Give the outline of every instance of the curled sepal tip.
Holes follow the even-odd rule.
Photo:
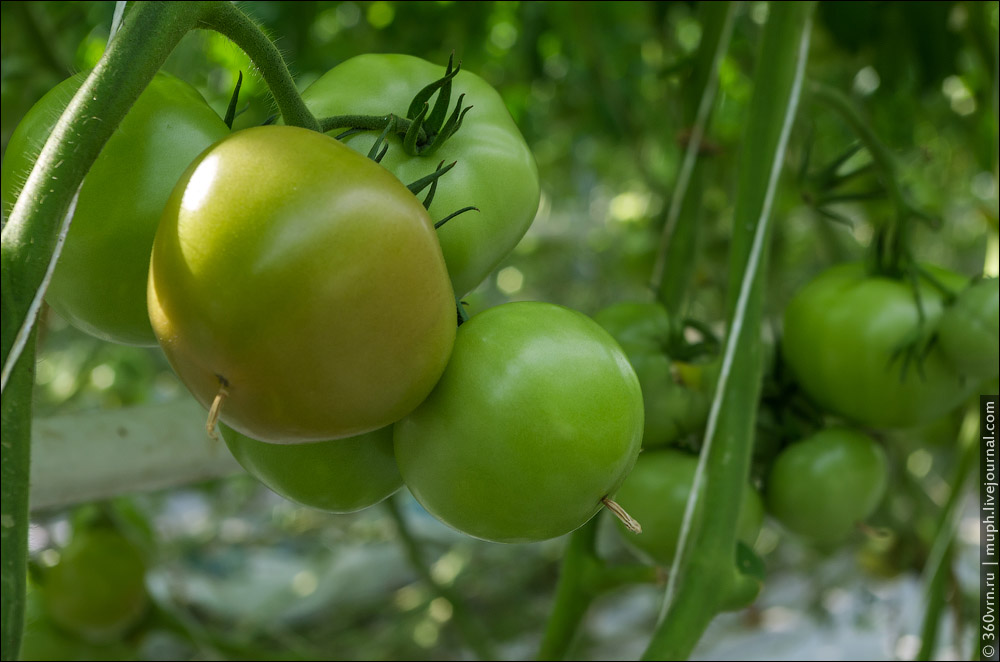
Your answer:
[[[478,212],[480,211],[477,207],[473,206],[467,206],[456,211],[450,214],[442,219],[438,221],[434,224],[434,228],[438,229],[452,219],[460,215],[469,211],[474,211]]]

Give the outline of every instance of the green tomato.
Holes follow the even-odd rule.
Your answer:
[[[784,319],[783,355],[792,372],[808,395],[825,408],[860,424],[879,428],[910,427],[934,420],[963,402],[977,384],[961,376],[937,347],[933,347],[919,365],[911,362],[904,374],[902,357],[893,354],[913,340],[927,341],[943,311],[943,295],[925,279],[920,281],[920,299],[925,317],[923,327],[910,283],[868,275],[861,264],[843,264],[825,271],[801,289],[786,307]],[[938,280],[950,287],[960,288],[965,281],[964,277],[939,269],[929,268]]]
[[[177,180],[196,156],[230,130],[191,85],[168,74],[158,72],[119,125],[84,179],[68,235],[46,294],[47,302],[74,326],[101,339],[132,345],[156,345],[147,313],[146,287],[151,247],[163,208]],[[28,113],[13,133],[5,155],[0,183],[4,209],[8,214],[37,156],[63,110],[86,78],[83,72],[55,86]]]
[[[59,562],[47,571],[40,592],[49,615],[54,623],[84,640],[94,643],[110,642],[123,636],[143,618],[149,606],[149,599],[145,585],[146,563],[141,550],[121,533],[109,527],[97,527],[77,532],[61,553]]]
[[[603,309],[594,315],[594,319],[613,336],[627,351],[631,349],[647,353],[662,353],[670,335],[671,325],[668,312],[661,304],[653,302],[622,302]]]
[[[427,396],[446,366],[456,332],[455,300],[432,224],[423,206],[390,172],[325,135],[296,127],[266,125],[234,133],[203,153],[185,173],[168,202],[154,243],[149,280],[149,314],[160,344],[178,375],[200,402],[208,408],[224,383],[229,391],[222,404],[221,421],[252,438],[279,444],[345,438],[385,427],[410,412]]]
[[[25,660],[63,662],[79,660],[137,660],[139,654],[135,647],[118,640],[109,641],[104,643],[93,643],[79,638],[57,626],[51,619],[43,602],[40,589],[36,587],[29,580],[26,596],[25,619],[24,630],[18,659]]]
[[[825,429],[784,449],[775,460],[767,482],[766,497],[768,510],[790,530],[819,543],[828,544],[839,542],[847,536],[856,524],[872,514],[883,497],[887,484],[887,462],[884,451],[872,438],[856,430],[838,427]]]
[[[995,379],[1000,373],[1000,314],[1000,280],[995,278],[981,280],[962,291],[955,302],[942,313],[938,328],[938,338],[943,351],[959,371],[976,379]]]
[[[458,164],[441,178],[430,209],[435,222],[464,207],[475,206],[480,212],[469,212],[450,221],[437,231],[456,295],[461,296],[476,287],[517,244],[533,220],[539,203],[540,187],[536,162],[499,94],[484,79],[463,69],[453,80],[452,107],[462,93],[465,105],[473,105],[458,131],[431,157],[408,156],[397,136],[389,137],[389,149],[381,163],[407,185],[433,172],[441,160]],[[324,74],[303,92],[303,99],[317,118],[344,115],[385,115],[393,113],[404,118],[414,94],[445,74],[445,68],[409,55],[367,54],[351,58]],[[344,139],[345,144],[366,155],[380,133],[368,131]]]
[[[364,509],[381,501],[397,491],[403,483],[394,459],[391,426],[351,438],[290,445],[261,442],[241,434],[224,424],[220,426],[223,438],[233,455],[245,470],[282,497],[310,507],[335,513],[349,513]]]
[[[596,314],[593,318],[621,344],[638,376],[643,394],[644,408],[644,422],[643,447],[647,448],[668,445],[700,429],[708,414],[709,399],[706,393],[690,388],[682,382],[684,373],[691,373],[692,366],[673,362],[662,350],[670,334],[670,320],[665,308],[657,303],[624,302],[606,308]]]
[[[433,515],[450,526],[474,537],[501,542],[529,542],[560,536],[585,524],[602,506],[602,499],[615,492],[636,460],[644,423],[639,382],[618,345],[601,327],[581,313],[552,304],[523,302],[501,305],[477,315],[460,327],[452,358],[437,387],[417,410],[394,426],[395,455],[404,480],[416,499]]]
[[[626,346],[625,350],[638,377],[642,389],[645,413],[643,447],[647,449],[672,444],[701,429],[707,417],[710,401],[706,394],[688,387],[679,381],[680,373],[668,357],[662,354],[642,354]]]
[[[659,565],[669,565],[676,552],[688,497],[691,491],[699,457],[674,449],[659,449],[642,453],[633,470],[615,496],[615,501],[642,525],[642,533],[637,535],[627,530],[620,520],[616,523],[626,542],[651,558]],[[763,520],[763,503],[757,492],[748,483],[744,488],[737,527],[737,539],[752,547],[760,530]]]

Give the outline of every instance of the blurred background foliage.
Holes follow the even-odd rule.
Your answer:
[[[592,313],[613,302],[645,297],[655,251],[687,134],[691,68],[703,31],[697,3],[376,2],[254,2],[241,4],[276,40],[302,89],[337,63],[365,52],[404,52],[444,64],[451,52],[499,90],[537,158],[544,192],[536,221],[520,245],[467,300],[472,313],[508,300],[543,299]],[[36,655],[167,659],[458,658],[472,655],[451,603],[420,584],[398,547],[393,522],[381,507],[353,516],[329,516],[284,502],[245,476],[190,488],[120,499],[98,508],[130,535],[147,539],[148,584],[155,606],[128,638],[95,649],[89,644]],[[816,20],[807,74],[848,94],[899,161],[903,177],[918,207],[942,222],[937,230],[921,225],[914,240],[917,257],[971,275],[997,268],[997,2],[822,2]],[[835,625],[845,593],[858,608],[851,617],[878,631],[883,619],[871,577],[920,572],[962,415],[934,427],[889,439],[896,461],[895,487],[875,522],[892,532],[854,539],[850,548],[863,562],[842,567],[824,551],[795,546],[774,526],[765,528],[757,547],[781,587],[781,570],[822,567],[797,606]],[[810,175],[848,150],[856,139],[837,114],[806,98],[794,132],[779,198],[767,306],[774,319],[797,287],[833,262],[861,258],[878,224],[893,212],[887,199],[835,202],[819,213]],[[531,657],[551,600],[562,541],[507,547],[466,539],[432,522],[407,496],[399,500],[437,578],[463,596],[466,609],[501,647],[502,657]],[[714,325],[722,321],[736,162],[752,81],[753,56],[768,4],[749,1],[742,8],[721,74],[720,91],[706,138],[700,249],[691,298],[693,315]],[[114,2],[3,2],[0,39],[3,148],[21,116],[54,84],[97,61],[106,43]],[[46,312],[37,376],[37,416],[164,401],[186,396],[159,351],[113,346],[88,337]],[[276,108],[244,54],[223,37],[201,30],[187,35],[164,68],[196,86],[221,116],[240,71],[245,75],[237,127],[261,124]],[[599,605],[576,654],[598,658],[637,655],[655,616],[656,587],[639,587]],[[40,573],[57,563],[79,513],[37,513],[30,544]],[[729,623],[727,632],[785,627],[795,618],[766,608],[768,588],[760,606]],[[906,654],[905,637],[877,636],[883,647],[871,654]],[[37,617],[35,643],[60,639]],[[608,555],[628,557],[618,542],[607,537]],[[861,150],[844,167],[861,167],[868,157]]]

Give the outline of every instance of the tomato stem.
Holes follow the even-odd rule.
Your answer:
[[[319,123],[306,106],[299,93],[282,55],[273,42],[250,17],[235,5],[229,2],[213,2],[199,23],[200,27],[214,30],[227,37],[245,52],[259,70],[273,95],[286,124],[320,131]]]
[[[338,141],[362,131],[381,130],[383,134],[376,143],[377,146],[391,130],[402,140],[404,152],[411,156],[429,156],[435,152],[461,127],[463,119],[472,106],[463,107],[464,94],[460,95],[453,112],[447,117],[447,111],[450,101],[452,80],[460,71],[460,64],[452,68],[453,53],[444,77],[422,88],[413,98],[405,118],[391,113],[384,115],[360,115],[352,114],[327,117],[319,119],[320,131],[325,133],[334,129],[344,128],[348,129],[337,136]],[[435,92],[440,92],[432,110],[429,101]]]
[[[739,167],[740,175],[733,218],[730,264],[728,313],[730,320],[718,380],[672,566],[660,618],[643,659],[684,659],[689,655],[712,619],[736,597],[744,595],[744,584],[734,566],[738,517],[752,457],[754,419],[759,403],[763,370],[761,333],[767,256],[774,202],[792,125],[797,113],[808,50],[815,2],[771,3],[755,68],[755,88],[745,129]]]

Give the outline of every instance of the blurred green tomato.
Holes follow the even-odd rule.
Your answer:
[[[619,520],[615,522],[628,545],[642,551],[660,565],[670,565],[676,551],[688,497],[691,491],[698,462],[697,456],[674,449],[660,449],[642,452],[633,470],[615,496],[615,501],[642,525],[642,534],[636,535],[627,530]],[[744,488],[737,526],[737,539],[752,547],[761,528],[764,512],[762,499],[748,483]]]
[[[282,497],[310,507],[336,513],[354,512],[378,503],[397,491],[403,484],[394,459],[391,426],[351,438],[298,444],[274,444],[257,441],[221,423],[220,429],[227,446],[245,470]]]
[[[776,459],[767,482],[766,494],[768,510],[790,530],[814,541],[826,544],[837,543],[846,537],[855,526],[873,513],[884,495],[888,479],[888,467],[884,451],[872,438],[861,432],[848,428],[836,427],[822,430],[807,438],[784,449]]]

